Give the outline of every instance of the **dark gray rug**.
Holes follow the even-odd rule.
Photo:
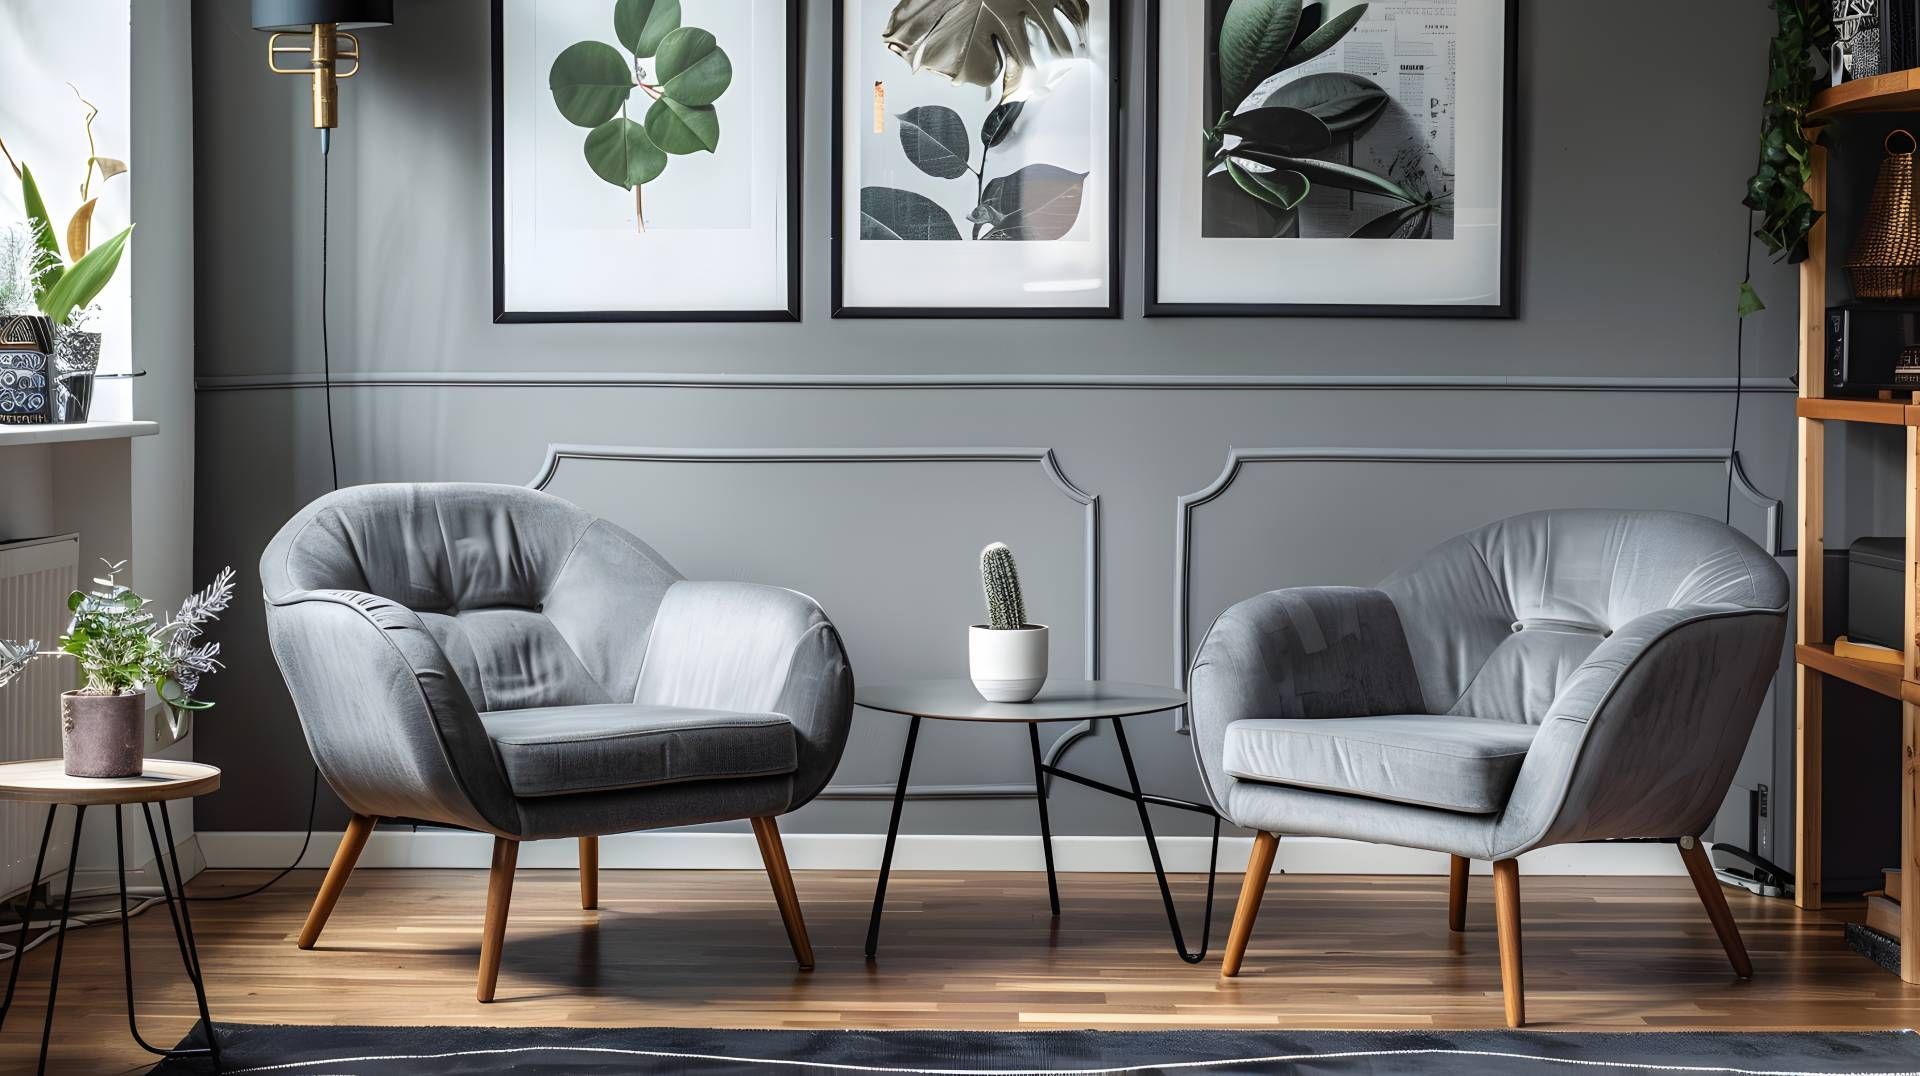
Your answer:
[[[1433,1074],[1471,1076],[1529,1073],[1848,1074],[1855,1076],[1920,1075],[1920,1036],[1910,1032],[1830,1033],[1549,1033],[1490,1031],[1440,1032],[908,1032],[316,1027],[221,1025],[224,1073],[273,1073],[291,1076],[430,1076],[506,1072],[538,1074],[658,1073],[721,1074],[783,1072],[806,1076],[840,1073],[993,1076],[1020,1074],[1369,1074]],[[154,1071],[171,1075],[209,1071],[204,1061],[170,1061]]]

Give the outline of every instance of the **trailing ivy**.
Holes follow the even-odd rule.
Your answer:
[[[1808,235],[1821,215],[1806,190],[1811,145],[1803,126],[1812,97],[1824,81],[1824,61],[1835,38],[1830,0],[1772,0],[1779,26],[1769,48],[1769,72],[1764,104],[1759,166],[1749,182],[1744,205],[1764,218],[1754,233],[1774,256],[1795,264],[1808,258]],[[1741,283],[1739,309],[1742,316],[1764,308],[1748,279]]]

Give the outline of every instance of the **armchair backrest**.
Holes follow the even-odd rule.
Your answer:
[[[262,558],[263,585],[269,602],[278,603],[299,592],[340,591],[373,595],[412,610],[439,645],[476,711],[490,711],[632,700],[652,627],[666,591],[681,576],[640,539],[557,497],[521,487],[471,484],[355,486],[320,498],[287,523]]]
[[[1685,513],[1581,509],[1538,512],[1503,520],[1448,541],[1380,585],[1399,611],[1428,711],[1538,724],[1545,720],[1569,679],[1607,637],[1634,620],[1659,610],[1700,607],[1784,611],[1789,585],[1781,568],[1751,540],[1716,520]]]

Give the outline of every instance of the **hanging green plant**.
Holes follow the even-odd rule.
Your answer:
[[[645,231],[643,187],[664,173],[672,156],[717,151],[721,134],[716,102],[732,83],[732,62],[710,31],[681,25],[680,0],[617,0],[614,10],[614,31],[627,53],[602,41],[581,41],[562,51],[551,68],[549,83],[557,109],[570,123],[589,129],[582,151],[594,174],[614,186],[634,192],[637,230]],[[642,123],[629,117],[629,101],[636,88],[652,101]]]
[[[1813,96],[1825,80],[1823,65],[1835,37],[1830,0],[1773,0],[1779,28],[1769,47],[1769,74],[1764,104],[1759,165],[1748,185],[1744,206],[1763,217],[1754,234],[1775,258],[1798,264],[1808,257],[1808,235],[1821,216],[1806,189],[1810,174],[1809,162],[1812,143],[1805,130],[1806,116]],[[1738,310],[1742,317],[1765,308],[1749,278],[1741,282]]]

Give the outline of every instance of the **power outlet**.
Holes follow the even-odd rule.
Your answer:
[[[181,711],[179,718],[179,730],[176,734],[168,707],[160,706],[149,710],[149,722],[151,731],[148,749],[154,753],[171,746],[191,733],[192,715],[190,711]]]

